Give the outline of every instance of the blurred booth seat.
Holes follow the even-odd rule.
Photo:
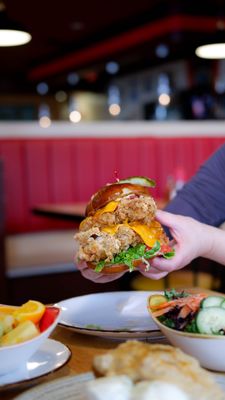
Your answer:
[[[7,286],[6,269],[5,248],[5,222],[4,203],[4,194],[3,173],[4,175],[3,167],[3,163],[1,159],[0,160],[0,302],[5,302],[7,298]]]
[[[45,275],[46,274],[62,272],[75,271],[75,266],[73,261],[75,252],[75,242],[73,238],[76,230],[61,230],[59,231],[49,231],[8,235],[5,240],[7,275],[10,278],[17,278],[25,276]]]

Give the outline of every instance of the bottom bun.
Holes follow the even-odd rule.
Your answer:
[[[129,271],[129,267],[125,264],[107,264],[109,265],[105,265],[101,271],[95,273],[111,274],[115,274],[120,273],[125,271]],[[144,262],[140,259],[141,260],[134,260],[133,263],[134,269]],[[96,268],[96,264],[90,263],[92,262],[87,262],[87,266],[92,269],[94,270]]]

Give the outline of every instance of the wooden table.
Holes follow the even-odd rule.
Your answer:
[[[45,377],[35,380],[35,385],[48,382],[54,379],[62,377],[75,375],[92,371],[91,370],[92,362],[94,356],[105,352],[109,349],[115,348],[121,341],[115,340],[111,340],[103,338],[93,336],[77,334],[64,328],[58,326],[55,330],[51,337],[51,338],[59,341],[63,343],[69,347],[72,353],[72,355],[68,363],[57,371],[49,374]],[[21,389],[8,390],[4,392],[0,392],[0,400],[11,400],[17,395],[30,388],[26,386]]]
[[[85,211],[87,203],[88,202],[77,202],[75,203],[55,203],[57,204],[50,203],[42,204],[35,206],[32,210],[32,212],[36,215],[43,216],[56,219],[56,218],[60,219],[73,221],[80,222],[85,216]],[[165,207],[166,203],[166,201],[162,199],[156,199],[157,207],[161,209]]]
[[[64,328],[57,326],[52,335],[51,336],[52,339],[57,340],[69,347],[72,353],[69,362],[58,370],[43,377],[35,380],[34,385],[49,382],[54,379],[69,376],[90,372],[92,369],[92,361],[94,356],[105,353],[108,350],[117,347],[123,340],[112,339],[76,333]],[[9,390],[4,392],[0,392],[0,400],[12,400],[17,395],[30,388],[26,386],[21,389],[13,390]],[[168,343],[165,339],[160,339],[160,337],[153,342]],[[204,289],[207,294],[222,294]],[[192,288],[193,292],[197,291],[198,292],[200,288]]]
[[[81,222],[84,218],[85,214],[85,210],[87,203],[82,202],[78,202],[76,203],[62,203],[54,204],[50,203],[42,204],[35,206],[32,210],[33,214],[41,216],[49,217],[50,218],[68,220],[77,222]]]

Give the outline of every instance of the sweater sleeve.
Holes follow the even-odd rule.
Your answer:
[[[184,215],[192,217],[200,221],[213,226],[220,226],[225,220],[225,143],[202,165],[194,176],[184,186],[178,193],[174,199],[165,207],[166,211],[176,214]]]

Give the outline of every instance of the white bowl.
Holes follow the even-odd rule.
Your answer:
[[[196,358],[200,363],[202,367],[216,371],[225,371],[225,336],[212,335],[208,335],[195,333],[191,333],[179,331],[168,327],[162,324],[157,318],[152,315],[150,310],[149,310],[151,317],[156,324],[172,345],[179,348],[186,353]]]
[[[21,343],[15,345],[5,346],[0,347],[0,375],[10,373],[17,369],[22,367],[28,360],[39,348],[52,332],[56,326],[59,320],[60,316],[60,309],[58,306],[59,312],[50,326],[45,330],[37,336],[31,339]]]

